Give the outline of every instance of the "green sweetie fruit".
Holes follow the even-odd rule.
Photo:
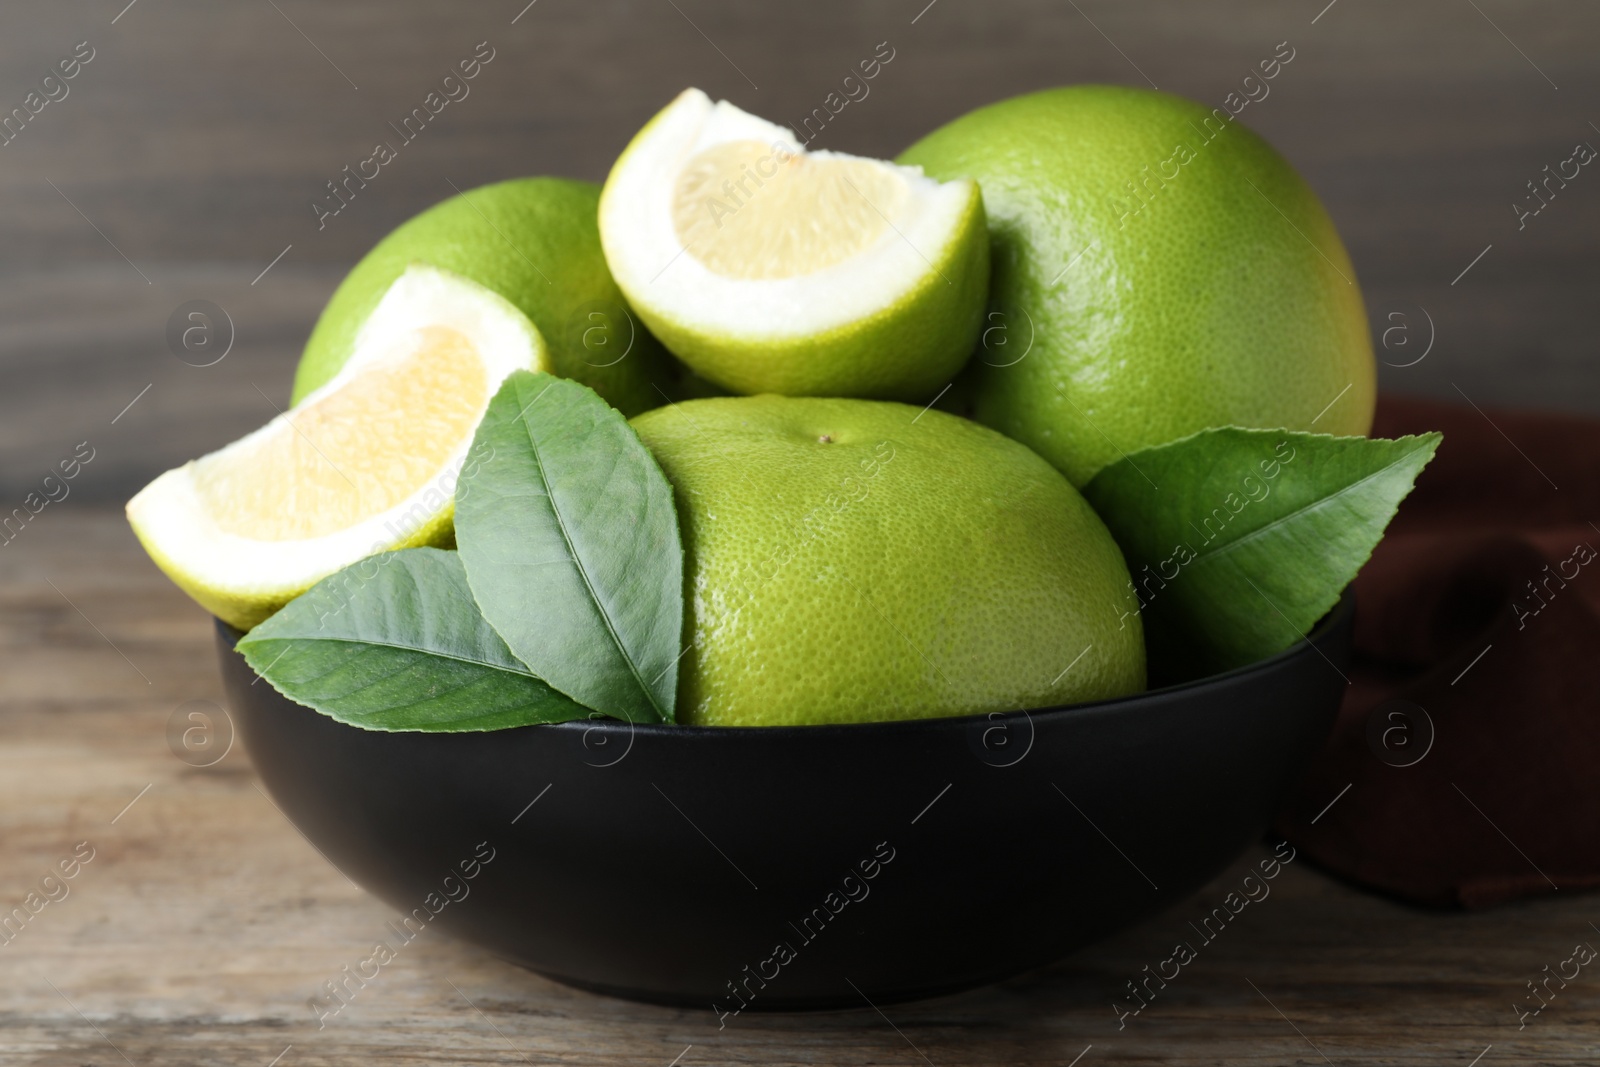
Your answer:
[[[1125,454],[1224,424],[1362,436],[1370,430],[1375,394],[1375,369],[1362,297],[1343,243],[1313,191],[1267,143],[1228,115],[1167,94],[1123,87],[1084,85],[1032,93],[978,109],[929,134],[898,157],[940,179],[973,178],[982,188],[993,243],[991,305],[985,335],[969,368],[974,417],[1031,446],[1081,487],[1101,468]]]
[[[1139,617],[1122,555],[1096,514],[1065,478],[1029,449],[976,423],[935,410],[856,399],[789,398],[769,396],[691,400],[638,415],[632,423],[674,487],[685,554],[685,653],[679,664],[678,721],[710,725],[785,725],[906,719],[1025,709],[1121,696],[1144,688],[1145,662]]]
[[[586,384],[627,415],[664,403],[664,393],[674,395],[682,372],[628,308],[608,270],[599,243],[597,219],[598,185],[555,178],[524,178],[484,186],[447,199],[407,221],[379,242],[345,277],[315,325],[298,368],[292,398],[295,404],[334,376],[354,351],[358,332],[386,290],[412,263],[423,262],[478,283],[507,299],[535,324],[547,344],[552,372]]]

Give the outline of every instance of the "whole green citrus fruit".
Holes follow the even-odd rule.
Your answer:
[[[1123,557],[1100,520],[1069,482],[1031,450],[991,430],[951,414],[888,402],[766,396],[691,400],[640,415],[632,422],[674,486],[684,538],[688,650],[680,663],[679,720],[713,725],[782,725],[920,718],[1032,708],[1119,696],[1142,689],[1146,678],[1142,633]]]
[[[982,188],[992,241],[992,301],[987,329],[971,366],[974,413],[979,420],[1033,447],[1080,486],[1118,456],[1220,424],[1363,435],[1370,429],[1375,393],[1375,370],[1362,298],[1344,245],[1313,191],[1271,147],[1224,111],[1148,90],[1091,85],[1037,92],[984,107],[955,120],[912,146],[899,159],[941,179],[974,177]]]
[[[600,188],[590,183],[550,178],[527,178],[495,183],[449,198],[405,222],[376,245],[345,277],[316,323],[298,367],[293,396],[295,403],[333,377],[354,351],[357,333],[386,290],[413,262],[427,263],[481,284],[517,306],[539,329],[549,350],[553,373],[582,382],[628,415],[663,403],[663,392],[673,394],[682,371],[629,310],[606,265],[599,242],[597,212]]]

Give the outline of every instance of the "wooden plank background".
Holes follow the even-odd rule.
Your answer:
[[[117,502],[157,472],[220,445],[266,419],[286,395],[293,364],[316,313],[346,267],[394,225],[460,187],[541,172],[599,180],[632,133],[675,93],[691,83],[779,121],[798,122],[881,40],[896,50],[866,98],[840,113],[817,143],[881,157],[967,109],[1026,90],[1077,81],[1147,82],[1215,105],[1280,41],[1289,40],[1297,57],[1240,118],[1273,141],[1322,194],[1351,248],[1378,336],[1404,313],[1419,343],[1431,315],[1437,342],[1420,365],[1384,368],[1384,388],[1493,402],[1600,410],[1592,296],[1600,287],[1600,176],[1585,172],[1520,233],[1510,206],[1530,180],[1585,138],[1600,146],[1600,7],[1568,0],[1336,0],[1126,0],[936,0],[743,4],[719,0],[550,0],[480,3],[139,0],[111,24],[127,0],[78,0],[0,13],[0,109],[10,109],[79,40],[96,49],[61,101],[49,104],[0,154],[0,494],[17,497],[78,440],[105,441],[78,494]],[[493,63],[344,211],[319,232],[310,203],[481,40],[497,50]],[[163,339],[168,314],[187,299],[212,299],[234,319],[238,342],[223,363],[199,370],[176,360]],[[153,387],[112,429],[110,420],[148,384]],[[1495,247],[1453,288],[1450,282],[1490,243]],[[1414,359],[1416,344],[1386,354],[1393,364]],[[289,244],[294,246],[257,284],[251,281]]]
[[[1597,1062],[1599,987],[1577,983],[1520,1032],[1512,1009],[1533,977],[1594,934],[1594,897],[1520,904],[1477,915],[1427,915],[1360,894],[1296,864],[1266,903],[1189,970],[1171,995],[1119,1033],[1109,1000],[1218,889],[1036,976],[889,1012],[746,1018],[720,1034],[705,1013],[642,1007],[564,989],[446,940],[419,943],[378,987],[320,1032],[304,1005],[311,990],[362,951],[390,914],[321,862],[257,790],[243,752],[200,770],[173,758],[164,731],[179,704],[220,698],[206,619],[144,560],[115,509],[150,476],[260,425],[286,397],[294,362],[315,314],[349,264],[392,226],[459,187],[538,172],[599,180],[635,129],[686,84],[781,121],[797,121],[883,40],[895,60],[825,131],[823,146],[883,156],[968,108],[1029,89],[1082,80],[1150,84],[1215,104],[1284,39],[1298,55],[1242,120],[1268,136],[1318,188],[1346,237],[1366,292],[1375,336],[1406,314],[1413,347],[1381,351],[1392,364],[1414,359],[1432,317],[1436,343],[1419,365],[1382,368],[1384,388],[1494,403],[1600,411],[1593,338],[1600,176],[1585,172],[1521,232],[1509,205],[1581,139],[1600,146],[1600,7],[1571,0],[1077,0],[965,0],[733,4],[727,0],[548,0],[481,3],[134,0],[68,0],[0,9],[0,116],[8,113],[81,40],[95,56],[0,152],[0,510],[7,511],[82,440],[96,452],[70,491],[0,552],[0,907],[10,908],[79,840],[97,849],[71,890],[0,952],[0,1064],[319,1064],[384,1058],[401,1063],[844,1063],[1177,1064]],[[309,203],[481,40],[496,49],[493,63],[343,212],[319,232]],[[169,313],[191,298],[224,306],[238,331],[229,357],[207,369],[179,363],[163,341]]]

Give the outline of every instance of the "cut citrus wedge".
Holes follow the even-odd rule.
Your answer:
[[[970,180],[937,183],[919,169],[828,151],[807,152],[792,132],[690,88],[645,126],[614,165],[600,198],[600,235],[609,267],[634,309],[666,346],[703,377],[735,392],[920,399],[948,383],[972,351],[982,319],[988,282],[989,246],[979,188]]]
[[[247,630],[324,577],[362,558],[389,549],[450,543],[453,537],[454,489],[482,413],[504,377],[516,369],[549,369],[545,342],[533,324],[511,303],[481,285],[426,265],[413,265],[394,282],[362,327],[352,356],[336,377],[268,424],[224,448],[159,476],[130,501],[126,510],[134,531],[155,562],[200,604],[233,626]]]

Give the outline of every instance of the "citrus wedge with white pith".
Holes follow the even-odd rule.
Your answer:
[[[601,193],[599,227],[606,263],[635,311],[666,346],[702,377],[736,392],[925,399],[950,381],[971,353],[981,324],[989,276],[989,242],[979,187],[969,179],[938,183],[916,168],[828,151],[808,152],[792,132],[690,88],[637,133],[614,166]]]
[[[464,278],[418,263],[394,282],[360,330],[353,355],[336,376],[293,408],[225,448],[160,475],[127,504],[128,521],[153,560],[196,601],[230,625],[248,630],[325,576],[374,553],[397,548],[450,543],[453,536],[454,490],[480,418],[503,378],[515,369],[549,369],[545,342],[531,322],[508,300]]]

